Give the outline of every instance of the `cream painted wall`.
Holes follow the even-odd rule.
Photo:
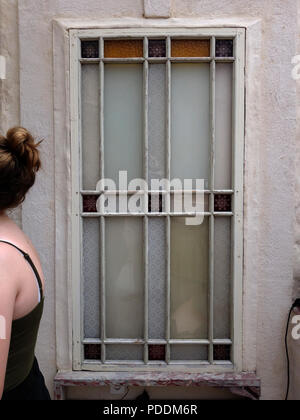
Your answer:
[[[0,133],[3,134],[11,127],[19,124],[19,101],[19,68],[18,27],[17,0],[0,0],[0,54],[6,58],[6,80],[4,81],[0,80]],[[21,207],[15,210],[10,212],[10,216],[21,226],[22,215],[21,212]]]
[[[228,22],[241,22],[250,18],[258,20],[256,32],[247,38],[245,172],[245,256],[244,279],[244,369],[257,371],[262,380],[262,399],[280,399],[284,395],[286,379],[286,369],[283,341],[286,316],[300,279],[299,244],[300,217],[297,206],[296,228],[294,215],[295,199],[294,193],[296,176],[295,151],[299,158],[299,130],[296,138],[296,82],[291,79],[291,59],[296,53],[300,54],[300,45],[296,46],[296,39],[299,34],[299,23],[297,28],[297,2],[293,0],[278,0],[222,0],[222,9],[218,0],[172,0],[171,21],[176,22],[176,18],[202,19],[208,22],[224,19]],[[38,136],[46,138],[42,145],[43,170],[22,208],[23,229],[30,235],[40,253],[47,280],[47,302],[38,344],[38,356],[50,388],[56,371],[55,290],[55,236],[64,226],[56,225],[54,196],[55,190],[54,175],[56,151],[54,147],[52,22],[54,18],[142,18],[143,12],[143,0],[96,0],[39,0],[20,0],[17,12],[17,1],[1,0],[1,24],[0,53],[9,56],[9,78],[0,84],[2,104],[0,119],[0,127],[2,131],[19,119],[18,70],[20,64],[20,122]],[[197,390],[197,398],[229,398],[226,392],[219,394],[212,390]],[[299,376],[293,374],[293,397],[300,399]],[[299,368],[299,343],[293,342],[293,364]],[[68,305],[68,298],[62,294],[58,305]],[[164,390],[165,398],[172,398],[174,389]],[[67,367],[67,359],[59,358],[59,367]],[[19,30],[20,62],[18,63],[18,45],[16,37]],[[299,201],[300,188],[297,183],[295,200]],[[98,396],[105,399],[107,390],[103,390]],[[140,391],[133,390],[130,399]],[[300,115],[300,103],[298,94],[298,109]],[[70,334],[66,328],[66,337]]]

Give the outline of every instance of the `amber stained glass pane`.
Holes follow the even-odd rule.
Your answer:
[[[226,194],[216,194],[214,198],[214,210],[217,212],[230,212],[231,210],[231,196]]]
[[[108,40],[104,42],[104,58],[134,58],[143,57],[143,40]]]
[[[88,344],[84,346],[84,358],[87,360],[101,360],[101,344]]]
[[[155,39],[157,40],[149,40],[149,44],[148,45],[149,49],[148,53],[149,57],[165,57],[166,55],[166,43],[164,39],[163,40],[159,40]]]
[[[99,56],[99,42],[96,40],[92,40],[94,41],[82,41],[81,44],[81,52],[82,58],[98,58]]]
[[[233,40],[219,39],[217,40],[216,41],[216,57],[233,57]]]
[[[210,40],[188,39],[176,39],[172,40],[171,47],[171,57],[210,57]]]
[[[230,361],[231,359],[231,346],[229,345],[214,345],[213,352],[215,362],[216,361]]]
[[[149,353],[149,360],[165,360],[165,345],[149,345],[149,349],[148,347]]]

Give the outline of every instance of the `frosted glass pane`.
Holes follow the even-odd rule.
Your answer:
[[[117,345],[106,345],[106,360],[142,360],[143,358],[144,352],[143,354],[144,347],[140,345],[132,345],[121,344]]]
[[[207,346],[197,345],[171,345],[171,360],[196,360],[207,361],[208,359],[208,348]]]
[[[99,219],[83,219],[83,268],[84,294],[84,338],[100,338],[100,243],[99,239],[100,235]]]
[[[186,339],[202,339],[207,337],[208,306],[207,308],[208,292],[208,236],[209,230],[207,217],[202,224],[197,226],[185,225],[185,217],[172,217],[171,220],[171,338]]]
[[[104,134],[105,138],[104,142],[105,164],[105,176],[116,181],[118,180],[119,171],[124,170],[128,171],[128,180],[135,178],[141,178],[143,174],[143,77],[143,66],[140,64],[105,64],[104,122]]]
[[[215,256],[214,273],[215,277],[214,282],[214,338],[219,339],[230,338],[230,311],[231,275],[231,218],[227,217],[215,217]]]
[[[82,65],[81,80],[82,78],[82,142],[83,178],[83,188],[94,190],[99,179],[100,173],[100,148],[99,127],[100,121],[99,92],[99,66],[96,64]]]
[[[144,317],[144,301],[143,294],[144,290],[143,259],[143,222],[141,218],[126,217],[110,217],[106,219],[105,229],[106,247],[106,323],[106,334],[108,338],[141,338],[143,335]]]
[[[183,179],[206,179],[205,187],[208,187],[209,170],[210,166],[210,126],[209,109],[210,99],[209,95],[210,77],[209,63],[201,63],[181,64],[172,64],[171,109],[171,177]]]
[[[149,112],[148,125],[149,129],[148,133],[149,151],[148,153],[149,157],[149,186],[152,179],[160,179],[165,178],[165,125],[166,105],[165,90],[166,92],[165,83],[165,64],[150,64],[149,69]]]
[[[217,63],[216,66],[216,140],[215,163],[215,189],[231,189],[231,175],[232,153],[232,80],[233,76],[232,71],[232,63]]]
[[[160,218],[149,218],[149,266],[149,328],[149,338],[154,339],[162,339],[166,337],[165,331],[166,309],[166,219],[158,217]]]

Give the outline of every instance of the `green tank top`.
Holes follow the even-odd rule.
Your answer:
[[[40,293],[40,301],[34,309],[30,313],[23,317],[12,321],[11,337],[6,372],[4,387],[4,392],[10,391],[22,383],[27,377],[32,369],[35,353],[35,349],[40,322],[42,316],[44,303],[44,298],[42,284],[39,274],[30,256],[15,245],[9,242],[0,239],[0,242],[3,242],[13,246],[20,251],[31,266],[36,276],[38,282]]]

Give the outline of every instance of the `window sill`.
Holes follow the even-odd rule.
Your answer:
[[[107,386],[117,389],[123,386],[138,386],[142,387],[165,386],[206,386],[229,389],[233,393],[251,399],[257,400],[260,396],[260,379],[253,373],[246,372],[236,373],[199,373],[177,372],[110,372],[62,371],[56,375],[54,380],[55,400],[65,400],[65,388],[80,386],[96,387]]]

